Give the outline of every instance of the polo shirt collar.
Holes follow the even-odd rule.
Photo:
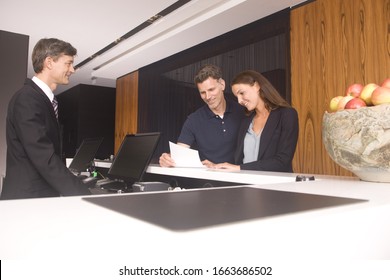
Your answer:
[[[215,118],[216,114],[212,111],[211,110],[207,105],[206,103],[204,106],[205,107],[205,111],[208,117],[211,118]],[[227,112],[228,113],[232,112],[232,106],[231,101],[225,99],[226,101],[226,108],[224,114],[225,117]]]

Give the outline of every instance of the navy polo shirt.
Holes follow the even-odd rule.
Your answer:
[[[244,107],[235,102],[230,100],[226,100],[226,110],[224,114],[223,119],[211,111],[207,105],[205,105],[189,115],[183,126],[178,142],[186,144],[199,151],[199,153],[201,160],[207,159],[214,163],[229,162],[234,164],[234,155],[236,147],[238,130],[241,122],[245,115],[244,112]]]

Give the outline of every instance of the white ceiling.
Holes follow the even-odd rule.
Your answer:
[[[288,7],[292,7],[307,0],[193,0],[142,30],[135,35],[121,42],[103,54],[95,58],[80,68],[71,78],[71,83],[67,86],[62,86],[57,89],[57,93],[61,92],[80,83],[115,87],[115,80],[119,77],[159,60],[249,23],[274,13]],[[41,38],[55,37],[69,42],[79,51],[75,61],[76,65],[91,56],[150,18],[173,4],[177,0],[69,0],[65,1],[51,0],[0,0],[0,30],[30,35],[29,51],[30,55],[34,44]],[[33,76],[32,66],[29,59],[28,72],[29,77]]]

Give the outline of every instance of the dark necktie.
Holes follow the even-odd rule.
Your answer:
[[[54,97],[52,103],[55,114],[57,119],[58,119],[58,102],[55,96]]]

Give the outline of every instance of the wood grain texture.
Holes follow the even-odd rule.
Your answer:
[[[138,71],[136,71],[117,79],[116,86],[116,101],[115,124],[115,145],[114,150],[115,154],[116,154],[125,135],[137,133],[138,115]]]
[[[322,143],[322,118],[324,113],[328,108],[331,98],[338,95],[344,95],[347,85],[357,82],[364,84],[373,82],[379,84],[390,75],[390,0],[318,0],[291,10],[291,87],[292,105],[297,109],[299,116],[300,131],[297,149],[293,164],[294,172],[320,174],[353,176],[353,174],[334,163],[328,155]]]

